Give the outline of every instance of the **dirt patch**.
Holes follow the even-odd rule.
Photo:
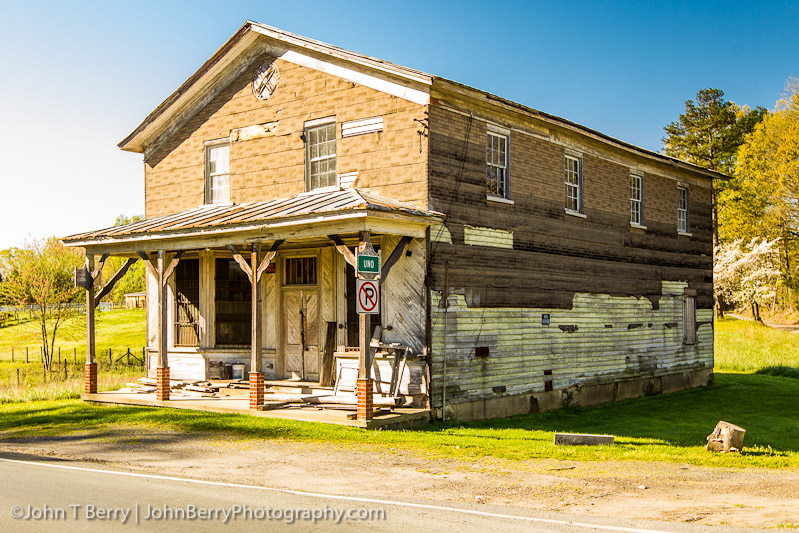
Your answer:
[[[8,434],[0,446],[1,452],[93,462],[124,469],[209,480],[265,485],[279,488],[416,501],[483,503],[551,511],[563,510],[590,515],[750,527],[771,527],[799,525],[799,472],[794,470],[720,469],[678,464],[616,461],[588,462],[543,460],[511,461],[483,458],[472,460],[422,456],[400,448],[282,441],[233,440],[210,434],[187,433],[137,427],[133,428],[101,428],[60,435],[13,438]]]

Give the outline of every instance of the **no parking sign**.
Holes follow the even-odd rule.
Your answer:
[[[356,288],[357,314],[379,314],[380,310],[379,303],[379,280],[356,279]]]

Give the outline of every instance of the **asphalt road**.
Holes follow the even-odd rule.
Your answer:
[[[714,531],[719,532],[733,530],[688,524],[668,524],[611,520],[604,521],[557,513],[532,513],[527,510],[476,504],[462,507],[431,502],[389,501],[367,495],[358,498],[216,482],[169,477],[115,470],[90,464],[34,458],[0,458],[0,532],[52,531],[190,531],[194,532],[219,531],[457,531],[461,533],[476,531],[588,532]]]

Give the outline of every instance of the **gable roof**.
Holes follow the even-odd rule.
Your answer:
[[[321,70],[358,83],[423,104],[429,103],[431,88],[435,87],[477,103],[508,109],[547,124],[586,136],[618,149],[633,153],[659,163],[666,163],[711,179],[729,179],[725,174],[700,167],[677,158],[639,147],[573,122],[526,106],[457,82],[355,52],[248,20],[233,36],[180,87],[161,104],[129,135],[117,145],[124,150],[148,154],[148,146],[156,146],[189,119],[232,81],[249,67],[252,60],[266,52],[304,66]]]
[[[330,70],[333,74],[390,92],[393,88],[396,96],[407,97],[427,103],[428,86],[432,83],[432,76],[423,72],[371,57],[255,22],[249,20],[185,82],[152,112],[145,119],[137,128],[117,145],[124,150],[143,153],[147,147],[166,132],[172,131],[187,120],[248,67],[255,58],[267,52],[319,70]]]

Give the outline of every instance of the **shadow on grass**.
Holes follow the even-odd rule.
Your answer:
[[[799,368],[792,367],[780,365],[778,366],[771,366],[760,369],[755,372],[756,374],[767,375],[790,378],[799,379]]]
[[[418,430],[422,432],[439,431],[456,432],[460,429],[472,436],[479,436],[481,429],[607,434],[639,442],[660,443],[681,447],[703,445],[717,423],[722,419],[747,429],[745,444],[747,449],[760,447],[791,452],[799,452],[799,427],[796,423],[799,392],[799,381],[770,375],[715,373],[716,385],[681,392],[640,398],[591,407],[562,409],[550,412],[468,423],[436,423]],[[487,439],[503,439],[503,433],[492,432],[484,434]]]

